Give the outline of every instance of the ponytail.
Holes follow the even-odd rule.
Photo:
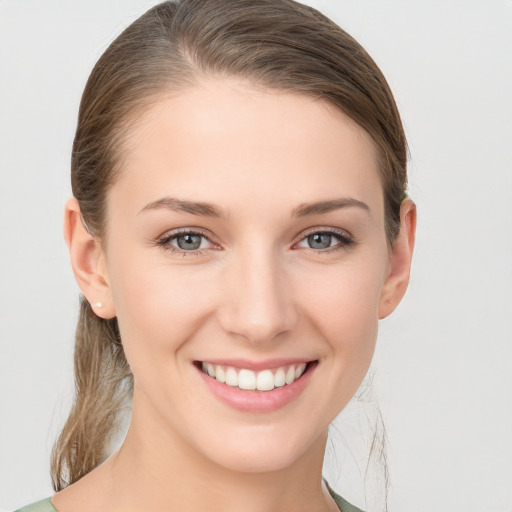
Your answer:
[[[51,475],[53,488],[58,491],[78,480],[104,461],[106,457],[106,449],[116,429],[118,416],[124,401],[132,392],[133,378],[122,347],[116,318],[107,320],[96,316],[87,300],[82,296],[76,334],[74,357],[75,387],[75,398],[71,411],[62,431],[53,448],[51,464]]]

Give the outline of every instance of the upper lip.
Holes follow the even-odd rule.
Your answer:
[[[218,359],[214,358],[212,359],[208,359],[200,360],[201,364],[203,362],[215,365],[227,366],[242,369],[247,369],[255,371],[261,371],[267,369],[273,369],[285,366],[296,365],[303,363],[308,363],[317,360],[313,358],[286,358],[270,359],[259,361],[253,361],[245,359]]]

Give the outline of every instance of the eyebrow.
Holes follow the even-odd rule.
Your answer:
[[[161,209],[169,209],[174,211],[190,213],[194,215],[224,219],[229,219],[230,213],[211,203],[203,202],[198,202],[170,197],[164,197],[145,205],[139,213],[150,210]],[[361,208],[370,214],[370,209],[367,204],[359,200],[352,198],[341,198],[337,199],[306,203],[301,204],[292,210],[291,216],[299,218],[312,215],[316,215],[330,212],[335,210],[352,207]]]
[[[336,210],[351,207],[355,207],[363,209],[368,213],[370,213],[370,209],[367,204],[359,200],[352,198],[342,198],[338,199],[328,200],[309,203],[303,203],[294,209],[292,211],[292,217],[302,217],[312,215],[327,213]]]
[[[162,208],[180,212],[184,212],[196,215],[226,219],[229,217],[229,212],[225,212],[220,208],[213,204],[205,202],[198,202],[174,198],[172,197],[164,197],[146,205],[139,213],[150,210],[158,209],[162,209]]]

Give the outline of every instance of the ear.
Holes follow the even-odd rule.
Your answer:
[[[108,319],[116,316],[107,272],[105,256],[100,241],[90,234],[83,223],[79,203],[74,197],[67,201],[65,208],[64,223],[64,236],[69,250],[72,267],[77,283],[97,316]]]
[[[400,220],[400,230],[398,235],[394,242],[391,250],[389,272],[383,287],[381,295],[378,314],[380,320],[391,314],[400,302],[406,291],[409,281],[411,262],[415,242],[416,220],[416,207],[413,201],[407,198],[401,203]]]

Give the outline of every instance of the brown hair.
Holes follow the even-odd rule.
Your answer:
[[[322,100],[341,110],[370,134],[378,150],[385,203],[385,227],[389,244],[393,243],[400,227],[400,205],[406,189],[406,142],[402,125],[392,94],[380,70],[362,47],[337,25],[314,9],[290,0],[173,0],[155,6],[124,30],[99,59],[88,80],[81,100],[77,129],[72,152],[72,191],[79,202],[85,227],[96,237],[104,240],[105,195],[122,166],[123,145],[129,136],[130,122],[147,106],[165,91],[180,91],[206,76],[240,77],[262,86],[311,96]],[[52,479],[55,490],[59,490],[81,478],[104,460],[107,443],[115,427],[120,405],[132,388],[132,376],[124,355],[116,319],[105,320],[96,316],[87,302],[82,300],[76,335],[75,360],[76,397],[71,413],[54,448],[52,459]]]

